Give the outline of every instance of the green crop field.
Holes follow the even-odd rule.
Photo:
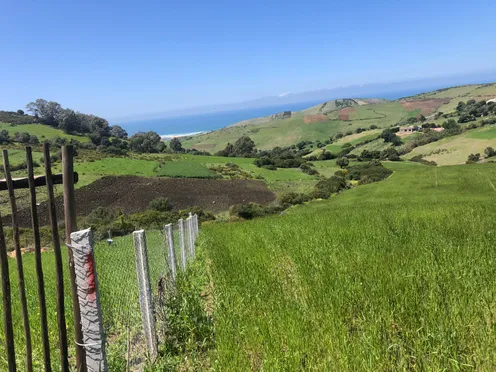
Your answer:
[[[61,130],[51,127],[47,125],[39,124],[33,124],[13,125],[6,123],[0,123],[0,130],[7,130],[11,136],[18,132],[27,132],[31,135],[37,136],[40,141],[43,139],[49,139],[57,137],[67,138],[68,140],[73,139],[77,140],[84,143],[89,141],[89,137],[85,136],[70,135],[65,133]]]
[[[197,162],[185,161],[169,161],[162,164],[158,171],[158,176],[162,176],[178,178],[214,178],[218,177],[215,173],[210,170],[205,166]]]
[[[436,167],[405,163],[386,164],[395,172],[388,180],[355,188],[327,201],[315,202],[292,209],[287,215],[270,217],[246,222],[205,226],[200,237],[200,249],[205,263],[212,273],[215,292],[215,349],[211,353],[211,363],[217,370],[352,370],[356,371],[399,370],[469,370],[492,371],[496,369],[494,318],[496,302],[496,242],[494,208],[496,166],[488,164]]]

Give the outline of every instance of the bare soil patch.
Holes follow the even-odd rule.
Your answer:
[[[315,122],[324,122],[328,121],[328,117],[322,114],[316,114],[314,115],[306,115],[303,117],[303,121],[305,124],[309,124]]]
[[[355,108],[351,107],[347,108],[345,108],[340,110],[339,113],[339,120],[347,121],[349,120],[349,116],[351,113],[356,111]]]
[[[401,104],[407,111],[413,111],[419,109],[421,110],[421,114],[425,116],[434,113],[440,106],[449,102],[451,100],[448,98],[439,98],[435,99],[428,99],[418,100],[402,101]]]
[[[275,194],[271,192],[263,181],[253,180],[224,180],[202,179],[173,179],[151,178],[132,176],[106,176],[89,185],[76,190],[75,197],[77,216],[86,216],[97,207],[101,206],[113,209],[120,209],[127,214],[139,212],[146,210],[150,201],[160,197],[167,197],[175,211],[195,206],[200,206],[215,213],[226,210],[234,204],[253,202],[267,204],[275,200]],[[23,209],[18,211],[18,217],[21,227],[31,227],[30,209]],[[44,202],[39,205],[38,210],[40,225],[49,225],[48,212],[48,204]],[[56,200],[57,217],[59,221],[63,221],[63,199],[59,196]],[[2,221],[6,227],[11,225],[11,216],[3,216]]]

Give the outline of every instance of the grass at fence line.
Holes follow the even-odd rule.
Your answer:
[[[105,333],[108,337],[107,351],[113,370],[119,370],[125,364],[127,328],[134,338],[132,344],[132,356],[139,360],[146,354],[141,334],[141,323],[134,248],[132,234],[115,239],[110,247],[105,240],[95,244],[95,259],[98,277]],[[24,267],[27,296],[32,336],[34,370],[41,370],[43,366],[43,351],[41,341],[41,331],[34,254],[29,253],[22,256]],[[54,370],[60,370],[58,344],[58,336],[56,310],[56,289],[54,256],[52,251],[42,253],[51,353],[51,360]],[[157,231],[150,231],[146,233],[152,293],[157,296],[158,279],[167,272],[168,266],[166,262],[165,247],[162,234]],[[19,370],[23,370],[25,354],[24,337],[20,307],[16,264],[14,259],[9,259],[9,268],[13,309],[13,317],[17,363]],[[64,287],[66,316],[70,358],[74,357],[72,304],[68,271],[67,250],[62,247],[64,276]],[[0,371],[7,370],[7,364],[3,326],[3,317],[0,318]]]
[[[220,370],[337,370],[371,371],[382,370],[469,370],[492,371],[496,369],[496,240],[495,198],[496,166],[488,164],[441,167],[392,163],[386,165],[396,172],[385,181],[357,187],[327,201],[317,201],[293,208],[283,216],[275,216],[239,223],[204,225],[199,242],[199,250],[205,253],[212,273],[215,296],[214,309],[216,350],[211,355],[211,365]]]
[[[218,178],[218,176],[204,165],[200,163],[189,161],[167,161],[169,162],[164,162],[158,170],[157,175],[162,176],[178,178]]]

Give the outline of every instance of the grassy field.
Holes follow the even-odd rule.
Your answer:
[[[241,223],[205,226],[200,238],[200,247],[213,278],[215,290],[215,330],[216,348],[211,354],[211,364],[218,370],[348,370],[361,371],[384,370],[468,370],[491,371],[496,368],[494,323],[496,300],[496,280],[495,221],[493,217],[496,167],[490,164],[444,167],[433,167],[405,163],[386,165],[396,172],[386,181],[354,188],[328,201],[314,202],[291,210],[288,214]]]
[[[18,132],[27,132],[31,135],[36,135],[40,141],[44,139],[49,139],[57,137],[67,138],[68,140],[73,139],[77,140],[84,143],[89,141],[89,137],[85,136],[70,135],[65,133],[61,130],[51,127],[47,125],[39,124],[29,124],[17,125],[13,126],[7,123],[0,123],[0,130],[7,130],[11,136]]]
[[[95,248],[95,260],[97,266],[104,325],[108,343],[107,350],[111,366],[110,370],[125,370],[126,336],[127,328],[135,339],[132,346],[133,357],[144,357],[145,351],[141,334],[141,320],[133,243],[131,236],[114,239],[113,245],[109,247],[106,242],[98,242]],[[33,254],[24,254],[23,258],[27,296],[32,334],[33,356],[35,370],[41,370],[43,366],[42,348],[36,278]],[[56,295],[55,268],[53,252],[47,252],[42,255],[46,294],[52,365],[55,370],[60,370],[59,360],[57,324],[55,299]],[[9,259],[9,263],[13,309],[13,320],[15,333],[16,351],[19,370],[24,370],[24,337],[20,310],[17,274],[14,259]],[[150,279],[153,284],[153,291],[156,295],[156,286],[161,275],[167,272],[167,268],[163,236],[155,231],[147,232],[148,253],[150,268]],[[72,306],[68,276],[67,250],[63,248],[65,305],[71,360],[75,352],[72,341],[73,333]],[[3,350],[5,344],[3,331],[0,335],[0,370],[7,370],[6,354]],[[0,324],[3,330],[3,317]]]
[[[365,141],[373,139],[379,135],[381,131],[379,130],[370,130],[364,132],[352,134],[353,135],[346,136],[331,144],[325,146],[326,150],[334,154],[336,154],[343,150],[343,145],[348,144],[348,143],[353,146]],[[307,156],[318,156],[322,151],[322,149],[316,149],[311,153]]]
[[[471,130],[456,136],[445,138],[439,141],[430,143],[426,145],[418,147],[402,157],[408,159],[417,155],[421,155],[427,160],[434,161],[439,165],[448,165],[461,164],[465,162],[470,154],[477,153],[484,154],[484,149],[488,147],[496,147],[496,128],[489,126]]]
[[[218,177],[217,175],[202,164],[197,162],[187,161],[167,161],[169,162],[164,162],[157,172],[158,176],[161,176],[177,178],[214,178]]]
[[[388,127],[407,117],[408,113],[399,102],[388,102],[372,105],[354,106],[355,111],[351,113],[349,121],[339,120],[330,114],[327,119],[321,122],[304,123],[304,114],[296,114],[289,119],[275,120],[259,124],[236,126],[226,128],[192,137],[185,138],[183,144],[186,148],[193,147],[213,153],[225,147],[228,142],[234,142],[243,135],[249,135],[254,141],[259,149],[269,149],[275,146],[287,146],[298,143],[303,140],[322,141],[334,134],[341,132],[352,131],[360,127],[365,128],[376,125],[380,128]]]

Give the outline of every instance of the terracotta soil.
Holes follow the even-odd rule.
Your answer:
[[[315,122],[324,122],[328,121],[328,117],[322,114],[316,114],[314,115],[306,115],[303,117],[303,121],[306,125],[307,124]]]
[[[196,206],[200,206],[214,213],[227,210],[234,204],[253,202],[261,204],[267,204],[275,200],[276,196],[267,187],[263,181],[253,180],[223,180],[201,179],[174,179],[152,178],[133,176],[106,176],[87,186],[75,190],[75,197],[77,216],[86,216],[97,207],[102,206],[113,209],[120,209],[127,214],[139,212],[146,210],[150,201],[160,197],[168,198],[174,210],[178,210]],[[47,202],[39,204],[38,210],[40,225],[44,226],[49,224]],[[29,208],[18,211],[18,219],[21,227],[31,227]],[[63,221],[63,198],[59,196],[56,200],[57,217],[59,221]],[[3,216],[2,221],[7,227],[11,222],[11,216]]]
[[[402,101],[401,104],[407,111],[413,111],[419,109],[421,110],[421,114],[425,116],[429,115],[435,112],[440,106],[449,102],[451,100],[448,98],[439,98],[437,99],[411,100],[412,101]]]
[[[347,121],[349,120],[349,116],[351,113],[356,111],[355,108],[349,107],[350,108],[345,108],[340,110],[339,113],[339,120]]]

